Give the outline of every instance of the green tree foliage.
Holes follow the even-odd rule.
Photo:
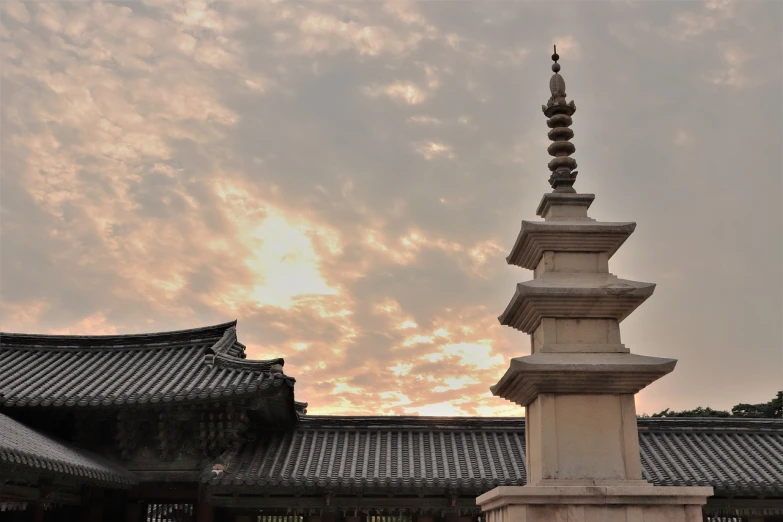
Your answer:
[[[767,403],[757,404],[745,404],[743,403],[735,405],[732,409],[732,416],[736,417],[767,418],[783,418],[783,391],[780,391],[772,400]]]
[[[731,417],[754,418],[783,418],[783,391],[779,391],[769,402],[758,404],[750,404],[740,403],[731,408],[731,412],[719,410],[714,410],[708,407],[698,407],[692,410],[676,411],[672,411],[668,408],[658,413],[651,414],[651,417]]]
[[[692,410],[676,411],[672,411],[668,408],[658,413],[652,414],[652,417],[729,417],[732,415],[728,411],[714,410],[712,408],[700,406]]]

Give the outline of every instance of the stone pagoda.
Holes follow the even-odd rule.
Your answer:
[[[477,499],[489,522],[586,521],[607,522],[702,521],[701,508],[713,491],[708,487],[655,487],[642,478],[634,394],[673,370],[677,360],[632,354],[621,340],[619,323],[654,293],[655,284],[621,279],[609,272],[608,260],[635,230],[635,222],[600,222],[587,216],[595,195],[577,193],[573,186],[577,175],[571,126],[576,108],[573,101],[567,102],[565,86],[555,48],[550,85],[551,96],[543,109],[549,129],[550,183],[553,191],[544,195],[536,212],[544,221],[523,221],[520,232],[506,262],[534,271],[534,280],[518,283],[515,293],[499,321],[531,336],[531,355],[512,359],[508,371],[492,389],[492,393],[526,408],[526,486],[497,487]]]

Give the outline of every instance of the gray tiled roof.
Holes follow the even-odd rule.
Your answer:
[[[292,431],[266,434],[257,442],[247,444],[240,450],[225,454],[222,459],[226,470],[223,476],[211,483],[286,486],[316,486],[334,488],[358,486],[411,488],[430,487],[445,488],[457,486],[464,489],[485,490],[497,484],[510,485],[524,482],[524,433],[518,420],[500,419],[482,419],[476,423],[459,419],[394,417],[386,418],[304,416]]]
[[[654,484],[663,486],[698,485],[712,486],[718,491],[758,496],[783,496],[783,419],[707,419],[664,418],[660,419],[640,419],[639,424],[639,439],[644,478]]]
[[[13,479],[15,473],[31,472],[35,475],[55,475],[66,476],[80,482],[95,482],[110,486],[130,486],[139,482],[132,473],[91,453],[52,439],[0,413],[0,474],[5,480]]]
[[[329,488],[435,488],[468,491],[485,491],[499,485],[522,485],[526,482],[524,450],[524,419],[392,417],[332,417],[304,416],[293,431],[261,434],[260,439],[221,456],[225,469],[221,476],[214,476],[210,469],[205,472],[204,481],[213,484]],[[711,485],[715,490],[759,496],[783,496],[783,420],[683,419],[639,419],[639,431],[644,478],[656,485]]]
[[[235,395],[251,395],[264,388],[294,385],[295,380],[282,374],[283,360],[253,361],[245,359],[245,347],[236,340],[236,321],[209,327],[153,334],[96,336],[54,336],[1,333],[0,338],[0,406],[111,406],[166,402],[195,401]]]

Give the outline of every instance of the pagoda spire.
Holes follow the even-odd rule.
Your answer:
[[[543,112],[548,119],[547,124],[550,129],[548,136],[552,142],[547,149],[549,154],[554,157],[548,164],[551,174],[549,182],[555,192],[563,192],[574,193],[573,185],[577,175],[575,159],[570,157],[575,151],[575,146],[569,140],[573,139],[574,134],[570,127],[573,123],[572,116],[576,112],[576,107],[573,101],[566,102],[565,81],[559,73],[561,67],[558,62],[559,56],[554,45],[553,63],[552,68],[553,74],[550,80],[549,85],[551,95],[546,105],[542,105]]]

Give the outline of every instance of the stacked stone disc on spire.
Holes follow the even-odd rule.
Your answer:
[[[571,117],[576,110],[574,102],[566,102],[565,82],[560,73],[559,56],[555,50],[552,58],[554,62],[551,69],[554,73],[549,82],[551,96],[546,105],[541,107],[548,119],[547,124],[550,129],[548,136],[553,142],[548,148],[548,153],[554,157],[548,164],[551,174],[549,181],[555,192],[575,192],[573,185],[577,175],[575,159],[569,156],[575,152],[575,146],[569,140],[573,139],[574,134],[570,127],[573,122]]]

